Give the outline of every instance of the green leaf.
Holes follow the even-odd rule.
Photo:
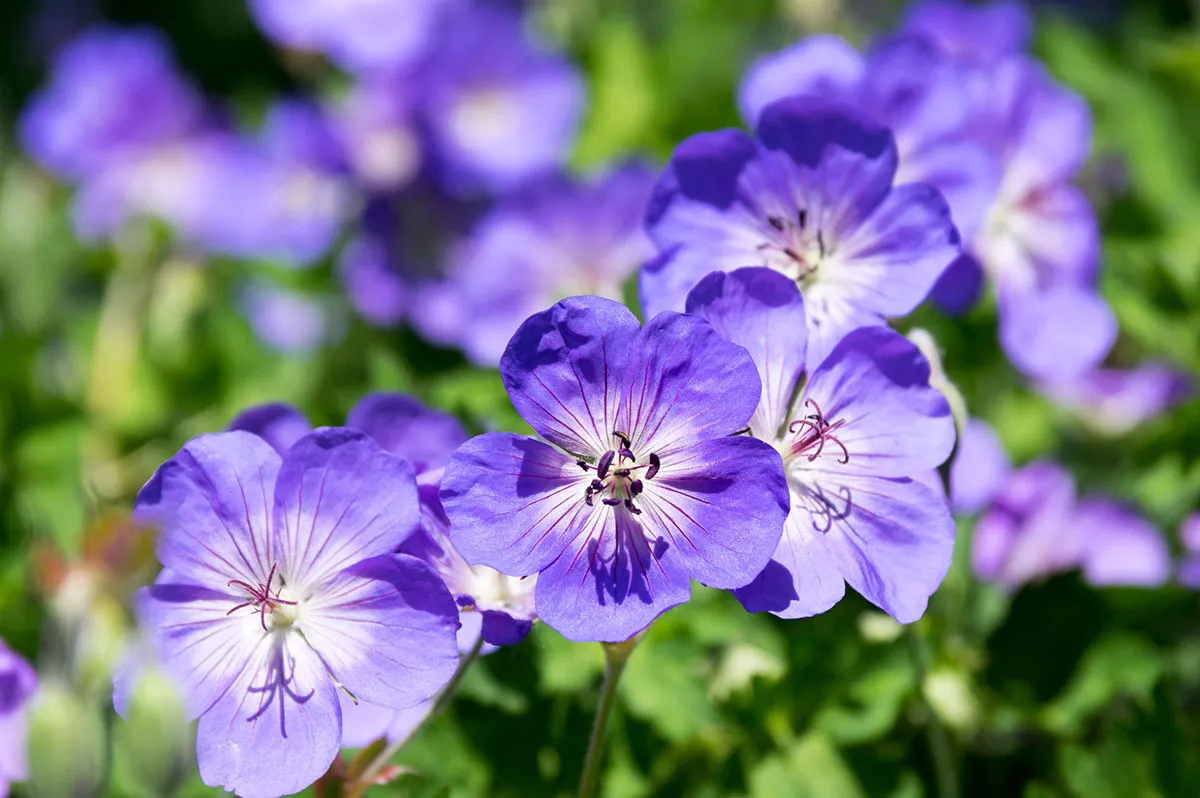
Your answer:
[[[810,733],[797,741],[783,754],[771,755],[760,761],[750,773],[750,798],[778,798],[783,795],[792,798],[858,798],[866,795],[860,782],[831,742],[819,733]]]
[[[1099,641],[1088,650],[1067,687],[1056,699],[1044,708],[1041,717],[1041,724],[1052,733],[1068,736],[1077,733],[1086,720],[1121,696],[1129,696],[1145,707],[1150,705],[1152,691],[1162,673],[1164,666],[1162,655],[1155,647],[1141,638],[1126,634],[1114,634]]]

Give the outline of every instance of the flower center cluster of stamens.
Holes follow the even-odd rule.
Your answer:
[[[603,504],[614,507],[623,506],[633,514],[642,514],[634,502],[644,489],[643,479],[650,480],[656,476],[661,466],[661,461],[658,453],[650,453],[645,463],[639,464],[631,448],[630,438],[621,432],[613,431],[613,437],[617,442],[617,446],[607,451],[593,464],[581,459],[576,462],[586,471],[595,471],[595,476],[585,490],[585,501],[588,506],[594,506],[595,497],[599,496]]]
[[[268,613],[274,614],[281,605],[290,606],[296,606],[298,602],[282,599],[279,594],[283,586],[282,575],[280,579],[280,587],[273,591],[271,586],[278,566],[273,563],[266,581],[255,586],[241,580],[229,580],[226,585],[230,587],[235,586],[241,588],[249,595],[249,599],[229,610],[225,615],[231,615],[235,612],[246,607],[251,607],[260,614],[260,622],[264,631],[268,631],[266,617]]]
[[[758,245],[757,250],[763,253],[765,266],[775,269],[802,283],[815,274],[827,252],[822,233],[819,227],[811,236],[808,227],[807,211],[800,208],[794,220],[781,216],[768,216],[767,221],[773,231],[768,240]]]
[[[803,405],[811,408],[814,412],[792,422],[789,426],[789,431],[795,435],[791,448],[792,455],[805,455],[810,462],[814,461],[822,454],[827,442],[831,442],[841,449],[840,463],[848,464],[850,457],[847,447],[833,434],[845,425],[844,418],[830,422],[824,415],[816,401],[807,397]]]

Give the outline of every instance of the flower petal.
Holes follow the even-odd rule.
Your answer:
[[[762,110],[773,101],[794,95],[814,95],[843,100],[857,90],[865,69],[863,59],[853,47],[840,37],[833,35],[817,35],[806,38],[787,48],[758,59],[748,69],[739,88],[738,103],[744,120],[751,125],[756,123]]]
[[[562,300],[548,310],[528,318],[515,333],[500,361],[501,376],[511,401],[523,418],[544,438],[574,453],[596,456],[610,449],[618,403],[619,381],[629,355],[630,343],[640,327],[636,318],[623,304],[597,297],[578,296]]]
[[[266,441],[246,431],[202,435],[187,443],[176,455],[162,465],[139,492],[133,516],[138,523],[159,526],[157,553],[160,561],[187,582],[223,591],[228,580],[239,579],[254,584],[264,581],[271,565],[272,495],[281,457]]]
[[[423,702],[407,709],[397,710],[360,701],[356,704],[339,690],[343,720],[342,747],[364,748],[381,737],[393,742],[404,739],[416,731],[428,716],[434,704],[433,700]]]
[[[387,554],[354,564],[336,576],[302,606],[299,626],[306,640],[323,660],[330,673],[358,698],[374,704],[396,708],[410,707],[435,695],[452,677],[459,660],[456,639],[459,613],[451,595],[429,565],[411,556]]]
[[[1081,501],[1076,508],[1074,522],[1084,530],[1079,534],[1083,548],[1081,567],[1086,581],[1095,587],[1116,586],[1160,587],[1171,578],[1172,564],[1166,541],[1156,528],[1129,508],[1108,499],[1096,497]]]
[[[825,612],[841,600],[845,593],[845,581],[838,566],[835,554],[826,543],[824,534],[813,528],[808,513],[797,511],[788,515],[781,541],[771,560],[759,575],[749,584],[732,591],[748,612],[770,612],[782,618],[798,618],[809,617]]]
[[[250,653],[250,661],[228,692],[201,717],[197,730],[197,756],[201,777],[210,786],[221,786],[245,798],[274,798],[299,792],[320,778],[332,763],[340,745],[342,721],[337,692],[319,657],[297,635],[266,635]]]
[[[418,473],[444,466],[452,452],[468,438],[460,422],[449,414],[427,408],[413,397],[397,393],[374,393],[366,396],[356,404],[347,417],[346,426],[362,431],[371,436],[384,449],[409,461]]]
[[[634,451],[645,454],[656,452],[662,455],[687,443],[736,432],[747,424],[758,405],[762,387],[753,360],[744,348],[723,338],[704,320],[696,316],[667,312],[658,315],[634,336],[629,348],[629,358],[623,373],[619,410],[615,415],[617,427],[632,440]]]
[[[285,583],[301,596],[332,575],[354,563],[396,550],[404,539],[417,528],[420,518],[417,491],[411,464],[381,449],[372,439],[358,431],[341,428],[320,428],[296,443],[287,454],[280,469],[275,491],[276,539],[280,573]]]
[[[818,409],[829,423],[843,422],[835,436],[845,448],[848,463],[837,462],[845,456],[839,446],[826,445],[812,466],[844,472],[903,478],[938,466],[951,454],[955,439],[954,423],[945,397],[929,384],[930,366],[915,344],[886,327],[868,327],[854,331],[844,339],[825,362],[811,374],[802,401],[793,414],[800,418]]]
[[[540,441],[509,433],[487,433],[471,439],[452,456],[441,483],[440,500],[451,523],[449,533],[452,544],[468,563],[483,564],[515,577],[535,574],[552,562],[576,536],[590,510],[583,500],[590,477],[569,456]]]
[[[683,571],[681,559],[671,556],[669,543],[661,538],[648,542],[638,519],[620,508],[611,512],[600,510],[589,516],[589,525],[572,546],[540,573],[535,594],[537,614],[543,621],[570,640],[616,642],[628,639],[646,627],[664,611],[690,600],[690,577]]]
[[[670,544],[658,559],[683,563],[683,570],[694,579],[716,588],[735,588],[746,584],[763,569],[778,545],[789,506],[788,487],[779,453],[770,444],[743,435],[708,440],[679,449],[674,456],[664,458],[657,477],[644,481],[645,489],[637,503],[643,514],[640,519],[645,532]]]
[[[313,429],[306,416],[293,406],[286,403],[269,403],[248,408],[233,419],[227,427],[229,431],[242,430],[255,434],[269,443],[281,455],[297,441]]]
[[[950,470],[951,497],[954,510],[959,513],[975,513],[987,506],[1003,486],[1010,469],[1010,462],[1001,442],[992,428],[984,422],[977,419],[969,419],[966,425]]]
[[[686,310],[707,320],[720,335],[746,349],[755,363],[762,385],[760,402],[750,422],[751,432],[761,440],[773,440],[786,422],[792,399],[804,369],[807,338],[804,305],[798,286],[782,274],[766,268],[746,268],[727,273],[714,272],[699,283],[688,296]]]
[[[1049,379],[1063,379],[1084,373],[1097,365],[1107,355],[1117,337],[1117,323],[1112,310],[1101,296],[1093,290],[1063,283],[1045,290],[1003,297],[1000,306],[999,336],[1002,347],[1012,364],[1027,375]]]

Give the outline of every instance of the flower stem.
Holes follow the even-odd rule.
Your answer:
[[[940,798],[959,798],[959,788],[948,735],[939,717],[925,696],[924,690],[927,676],[926,652],[923,641],[914,630],[913,625],[905,627],[905,636],[908,640],[910,656],[917,679],[919,698],[924,707],[926,716],[925,731],[931,754]]]
[[[614,707],[617,688],[619,681],[629,657],[643,635],[639,634],[629,640],[619,643],[602,643],[605,656],[605,670],[600,699],[596,712],[587,750],[578,793],[579,798],[593,798],[598,788],[608,721]]]
[[[380,751],[352,782],[346,785],[345,794],[346,798],[360,798],[373,783],[376,778],[403,747],[410,740],[443,711],[453,698],[471,664],[478,658],[484,641],[480,636],[471,650],[460,658],[460,662],[453,676],[438,694],[429,712],[422,721],[404,736],[390,743]]]

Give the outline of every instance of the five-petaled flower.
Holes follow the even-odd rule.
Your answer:
[[[955,440],[954,424],[945,398],[929,384],[930,366],[914,344],[886,327],[865,327],[848,334],[819,367],[806,370],[806,306],[794,283],[776,272],[759,267],[710,274],[689,294],[687,309],[707,319],[718,332],[748,349],[762,379],[762,398],[749,427],[754,436],[775,445],[783,456],[792,504],[782,539],[771,561],[753,581],[734,592],[746,608],[791,618],[823,613],[843,597],[845,582],[902,623],[918,619],[949,568],[955,528],[935,470],[950,454]]]
[[[430,566],[411,556],[393,553],[418,524],[419,510],[412,467],[355,430],[322,427],[296,441],[282,456],[263,439],[242,430],[196,437],[157,471],[138,496],[136,519],[161,527],[156,552],[165,569],[136,599],[140,621],[168,672],[179,682],[191,714],[198,716],[197,753],[202,778],[250,798],[267,798],[299,791],[323,775],[337,753],[343,729],[338,687],[367,702],[399,709],[415,705],[436,693],[455,672],[457,615],[452,597]]]
[[[538,617],[572,640],[620,641],[630,638],[665,610],[689,600],[691,578],[718,588],[735,588],[751,580],[766,564],[779,541],[789,501],[780,455],[764,442],[740,435],[758,403],[759,379],[746,350],[721,338],[702,318],[664,312],[643,327],[624,305],[596,297],[573,297],[529,318],[511,339],[500,365],[503,382],[517,411],[548,442],[509,433],[487,433],[468,442],[449,460],[440,496],[450,521],[450,538],[468,562],[485,564],[511,575],[539,574],[534,598]]]
[[[642,270],[640,287],[643,306],[650,317],[663,310],[682,310],[689,290],[710,272],[757,265],[770,267],[793,279],[803,290],[808,328],[808,365],[819,365],[843,336],[857,327],[884,324],[885,317],[906,316],[923,301],[946,268],[959,256],[959,237],[942,194],[928,184],[912,183],[893,187],[898,157],[892,133],[850,108],[813,97],[789,97],[770,104],[760,114],[755,139],[736,129],[695,134],[677,147],[656,189],[647,214],[648,231],[663,253]]]

